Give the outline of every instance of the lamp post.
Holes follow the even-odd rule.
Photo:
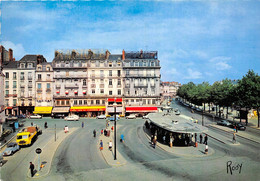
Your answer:
[[[116,109],[117,105],[116,100],[113,104],[114,110],[114,160],[116,160],[117,159],[116,154]]]
[[[202,110],[202,126],[204,126],[204,110]]]

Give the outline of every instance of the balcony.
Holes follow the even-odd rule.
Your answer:
[[[78,89],[80,87],[77,85],[65,85],[65,89]]]
[[[28,88],[32,88],[33,86],[34,85],[30,84],[29,83]]]
[[[136,85],[134,85],[134,88],[148,88],[148,85],[140,84]]]
[[[21,83],[20,88],[25,88],[25,85],[22,85]]]
[[[37,89],[37,93],[41,93],[42,91],[41,87],[40,89]]]
[[[7,89],[9,88],[9,85],[4,87]]]
[[[13,88],[17,88],[17,86],[15,85],[13,85]]]
[[[46,92],[51,92],[51,90],[52,89],[48,88],[47,87]]]
[[[20,77],[20,80],[25,80],[25,78],[24,77]]]
[[[100,84],[100,88],[104,88],[104,84]]]
[[[91,84],[91,88],[96,88],[96,84]]]
[[[28,76],[28,80],[32,80],[32,79],[31,75],[29,78]]]
[[[121,88],[123,86],[121,85],[117,85],[117,88]]]

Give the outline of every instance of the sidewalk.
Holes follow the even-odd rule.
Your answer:
[[[111,128],[112,125],[111,125],[107,128],[107,130],[110,130],[110,136],[108,137],[104,135],[105,134],[99,136],[99,140],[97,145],[97,149],[100,150],[100,140],[104,141],[103,142],[103,150],[100,151],[104,159],[107,163],[108,164],[112,166],[122,166],[126,164],[127,162],[122,156],[119,151],[116,152],[117,160],[114,160],[114,145],[115,147],[114,140],[114,130],[112,133]],[[108,145],[110,140],[111,140],[113,144],[112,149],[112,151],[109,150],[109,145]],[[120,136],[117,135],[117,140],[120,140]],[[110,124],[112,124],[114,122],[110,122]],[[118,125],[117,128],[119,127]]]
[[[45,176],[48,175],[49,172],[51,168],[51,165],[53,157],[58,147],[63,140],[64,140],[75,131],[79,128],[70,128],[68,133],[64,133],[64,131],[63,130],[58,132],[57,134],[57,138],[56,142],[52,139],[48,141],[48,143],[42,148],[42,152],[40,155],[41,163],[45,166],[39,170],[41,171],[37,171],[33,178],[30,173],[30,172],[28,169],[27,177],[34,179],[40,178]],[[38,155],[36,155],[34,160],[33,162],[35,166],[35,170],[38,170]]]

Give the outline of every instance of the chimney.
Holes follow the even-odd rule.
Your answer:
[[[143,50],[141,48],[140,54],[140,58],[143,58]]]
[[[125,60],[125,52],[123,48],[122,55],[122,60]]]
[[[13,61],[13,51],[10,47],[9,50],[9,61]]]
[[[109,57],[110,53],[107,49],[106,52],[106,61]]]

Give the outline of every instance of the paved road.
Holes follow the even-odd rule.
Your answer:
[[[240,145],[227,145],[213,139],[209,139],[209,146],[215,150],[214,154],[210,156],[197,158],[193,157],[182,157],[165,151],[159,148],[154,149],[150,144],[143,130],[144,120],[140,119],[132,120],[127,120],[121,119],[118,123],[118,139],[122,132],[125,136],[125,143],[123,144],[118,141],[117,145],[118,150],[127,161],[126,165],[119,167],[110,167],[105,161],[97,148],[98,138],[93,138],[92,133],[93,129],[100,130],[104,127],[106,120],[84,119],[85,127],[69,136],[66,140],[62,142],[55,154],[52,164],[51,170],[48,176],[36,180],[133,180],[227,180],[256,180],[260,175],[258,171],[260,161],[260,157],[258,152],[260,145],[242,138],[238,140]],[[13,156],[8,158],[8,162],[1,168],[1,179],[14,181],[19,180],[30,180],[27,176],[29,162],[32,158],[35,148],[45,144],[50,139],[54,139],[54,124],[60,131],[66,123],[70,127],[81,127],[81,121],[77,122],[66,122],[63,120],[51,120],[49,117],[42,120],[36,120],[33,122],[42,126],[48,120],[49,127],[38,139],[33,146],[21,150]],[[233,175],[227,172],[227,161],[231,161],[236,164],[244,164],[240,173],[234,170]],[[224,136],[229,137],[228,133],[218,130],[210,129],[217,134]],[[193,116],[198,119],[200,115],[189,113]],[[31,124],[29,120],[26,124]],[[211,121],[206,119],[206,123]],[[183,112],[181,107],[178,108]],[[187,110],[187,117],[189,115]]]

